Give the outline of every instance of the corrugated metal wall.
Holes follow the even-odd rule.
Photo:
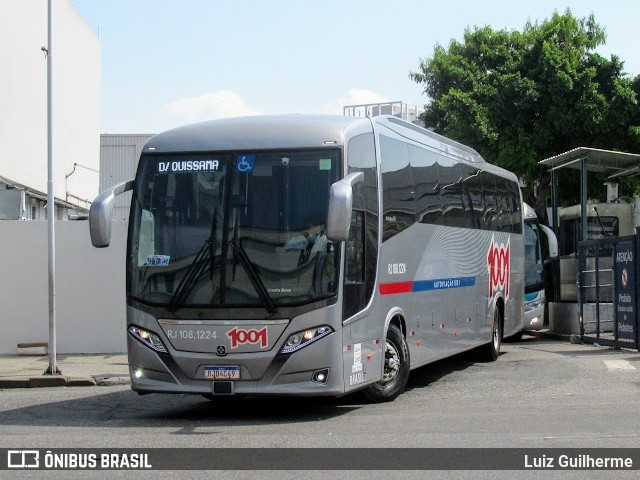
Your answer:
[[[113,185],[134,178],[139,158],[145,144],[152,135],[148,134],[126,135],[102,134],[101,138],[100,157],[100,175],[99,186],[100,192]],[[128,220],[131,193],[129,192],[117,198],[114,207],[113,218],[119,220]]]

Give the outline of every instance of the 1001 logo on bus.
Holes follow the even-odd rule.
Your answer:
[[[244,330],[246,329],[239,329],[236,327],[226,333],[231,341],[231,349],[237,348],[240,345],[247,344],[251,344],[253,345],[260,344],[260,348],[266,348],[268,344],[267,331],[267,326],[259,330],[253,329]]]
[[[495,236],[492,236],[491,244],[487,256],[487,266],[489,274],[489,302],[497,291],[501,291],[505,294],[505,299],[509,299],[510,269],[510,239],[508,239],[506,244],[495,242]]]

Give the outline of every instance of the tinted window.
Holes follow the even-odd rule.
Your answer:
[[[512,217],[511,215],[512,211],[511,193],[508,187],[508,183],[507,179],[500,177],[496,177],[496,203],[498,215],[497,226],[498,231],[512,232]]]
[[[413,195],[412,178],[407,144],[382,135],[380,137],[382,179],[383,189],[383,242],[404,230],[413,224],[415,220],[415,208]]]
[[[432,224],[443,224],[442,209],[442,202],[440,196],[439,173],[438,155],[436,153],[426,149],[414,146],[409,146],[412,176],[414,183],[414,191],[417,222]]]
[[[452,162],[448,162],[440,167],[440,191],[443,208],[444,225],[454,227],[462,227],[467,226],[465,222],[465,215],[463,201],[463,194],[461,166]]]
[[[476,168],[470,167],[467,171],[467,177],[463,180],[465,194],[470,202],[472,209],[470,213],[474,227],[474,228],[483,229],[485,228],[484,221],[484,204],[480,171]]]
[[[406,144],[381,135],[381,149],[384,160],[382,174],[384,187],[383,198],[384,203],[383,240],[387,239],[411,225],[408,215],[413,201],[416,222],[456,227],[521,233],[521,200],[517,183],[449,157],[442,153],[415,145]],[[407,151],[411,168],[406,168]]]
[[[364,181],[354,185],[353,194],[353,212],[349,239],[347,245],[345,263],[346,270],[345,274],[343,318],[347,318],[364,308],[373,293],[376,271],[378,243],[378,189],[374,137],[372,133],[367,133],[352,138],[347,145],[347,151],[348,173],[359,172],[364,172]]]
[[[342,168],[340,149],[304,150],[286,149],[233,154],[225,153],[146,155],[141,158],[134,195],[128,266],[129,294],[138,301],[175,310],[182,307],[215,308],[265,307],[269,310],[282,305],[301,305],[334,296],[337,291],[339,256],[324,234],[330,185],[338,179]]]
[[[485,209],[484,212],[484,228],[488,230],[497,230],[497,225],[498,215],[496,199],[495,178],[493,175],[487,172],[483,172],[480,174],[483,191],[483,197]]]

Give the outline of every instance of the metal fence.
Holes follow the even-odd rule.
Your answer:
[[[638,339],[639,323],[637,307],[638,303],[638,292],[636,286],[640,285],[635,260],[639,257],[640,235],[605,238],[580,242],[579,255],[579,276],[580,332],[583,341],[608,346],[638,349]]]

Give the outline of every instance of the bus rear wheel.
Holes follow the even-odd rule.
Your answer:
[[[497,360],[499,356],[502,339],[502,324],[500,312],[496,305],[494,314],[491,339],[490,343],[484,346],[483,349],[481,359],[483,361],[489,362]]]
[[[378,382],[365,388],[363,392],[367,399],[375,403],[391,401],[401,394],[407,383],[410,369],[409,364],[409,354],[407,345],[405,339],[400,330],[396,325],[390,325],[387,334],[385,342],[384,357],[384,366],[382,379]]]

